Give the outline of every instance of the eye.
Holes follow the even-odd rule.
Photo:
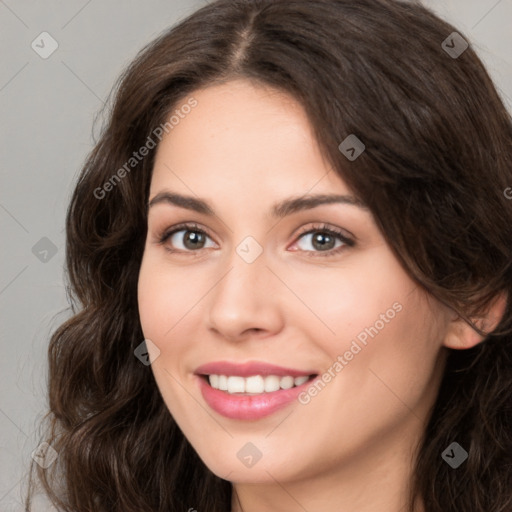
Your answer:
[[[319,256],[321,257],[334,255],[345,249],[345,245],[351,247],[355,245],[355,242],[338,229],[323,224],[314,226],[299,235],[299,241],[295,243],[300,249],[306,251],[308,255],[314,257]],[[313,251],[307,249],[308,244],[313,247]],[[338,240],[338,245],[335,244]]]
[[[186,223],[174,226],[171,230],[165,232],[159,236],[158,242],[163,245],[165,244],[167,250],[171,252],[195,252],[200,249],[208,248],[205,244],[206,239],[210,238],[208,234],[196,224],[191,224]],[[167,242],[170,242],[171,248],[167,247]],[[208,247],[216,246],[213,244]]]
[[[351,247],[355,245],[355,242],[338,229],[329,226],[325,224],[320,224],[300,233],[298,237],[298,241],[293,245],[297,246],[309,256],[320,257],[336,255],[347,246]],[[216,244],[205,245],[206,241],[211,238],[205,230],[201,228],[196,224],[190,223],[183,223],[175,226],[158,236],[158,243],[165,246],[166,250],[173,253],[186,252],[197,252],[201,249],[211,248]],[[309,242],[314,250],[309,250],[305,247]]]

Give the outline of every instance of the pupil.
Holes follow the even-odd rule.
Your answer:
[[[188,242],[192,246],[187,248],[197,248],[197,244],[200,244],[203,240],[202,239],[203,235],[200,233],[191,231],[190,233],[189,231],[185,238],[185,243],[186,247]]]
[[[332,237],[330,235],[326,234],[318,233],[317,235],[313,237],[313,244],[314,244],[316,248],[325,249],[333,248],[332,247],[334,241]],[[328,240],[326,243],[326,239],[330,239],[330,244]],[[318,246],[315,244],[319,244]]]

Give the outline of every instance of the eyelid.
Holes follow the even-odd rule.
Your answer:
[[[313,222],[312,225],[301,229],[296,236],[298,238],[304,235],[312,232],[321,231],[331,232],[344,239],[349,240],[353,243],[355,243],[356,237],[346,230],[324,222]]]

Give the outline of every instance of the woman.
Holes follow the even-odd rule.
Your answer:
[[[59,456],[48,468],[35,467],[47,493],[63,511],[366,511],[483,512],[512,510],[512,311],[509,297],[512,284],[512,203],[504,193],[512,182],[512,122],[484,67],[462,34],[421,6],[389,0],[219,0],[204,7],[145,48],[121,78],[107,126],[81,172],[67,215],[67,266],[75,303],[74,316],[58,329],[50,342],[50,430],[46,440]]]

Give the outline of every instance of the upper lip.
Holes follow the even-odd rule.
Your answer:
[[[314,371],[306,371],[278,366],[264,362],[256,361],[251,361],[243,363],[237,363],[226,361],[219,361],[217,362],[211,362],[200,366],[195,370],[195,374],[200,375],[219,375],[247,377],[257,375],[268,376],[268,375],[300,377],[301,376],[309,376],[318,373]]]

